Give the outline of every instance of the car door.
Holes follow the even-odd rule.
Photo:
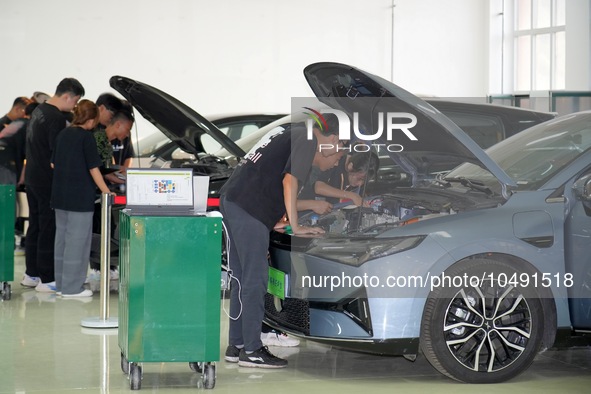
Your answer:
[[[572,282],[566,276],[561,284],[568,287],[570,315],[573,326],[576,330],[591,330],[591,166],[574,181],[571,207],[565,222],[565,250],[566,272],[572,274]]]

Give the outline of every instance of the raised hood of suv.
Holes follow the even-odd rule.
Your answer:
[[[201,135],[208,134],[232,154],[241,157],[246,153],[220,130],[205,118],[183,103],[170,95],[158,89],[144,83],[120,76],[112,76],[109,85],[126,98],[142,116],[153,124],[169,138],[176,143],[184,150],[193,154],[197,157],[201,154],[206,153],[201,142]]]
[[[304,70],[304,75],[317,98],[330,107],[344,111],[352,118],[352,113],[369,114],[365,125],[368,130],[376,130],[373,124],[366,124],[378,118],[378,112],[406,112],[415,115],[417,119],[416,125],[410,130],[417,140],[413,141],[405,139],[404,150],[393,154],[397,163],[406,171],[419,177],[442,170],[449,170],[464,162],[469,162],[480,166],[488,170],[505,186],[516,186],[514,181],[466,134],[454,123],[431,105],[387,80],[345,64],[323,62],[309,65]]]

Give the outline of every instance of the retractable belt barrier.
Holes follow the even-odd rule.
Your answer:
[[[114,199],[112,195],[104,192],[101,196],[101,231],[100,254],[100,302],[99,317],[84,318],[81,322],[82,327],[95,328],[114,328],[118,327],[118,317],[109,317],[109,270],[110,248],[111,209]]]

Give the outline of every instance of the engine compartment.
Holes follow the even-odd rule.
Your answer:
[[[366,236],[378,234],[390,228],[408,225],[420,221],[444,215],[454,214],[458,212],[451,203],[447,204],[427,207],[426,204],[419,204],[391,195],[379,195],[373,197],[365,198],[363,206],[348,205],[340,207],[325,215],[319,215],[313,212],[307,213],[299,218],[299,224],[306,226],[314,226],[323,228],[327,234],[337,235],[342,234],[353,235],[357,234]]]

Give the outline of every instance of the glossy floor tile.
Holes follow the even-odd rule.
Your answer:
[[[401,357],[383,357],[343,351],[303,340],[298,348],[271,348],[273,352],[289,360],[288,368],[281,370],[266,370],[243,368],[222,361],[216,364],[217,375],[215,388],[206,392],[219,393],[297,393],[301,394],[328,393],[458,393],[591,393],[591,348],[585,347],[566,350],[552,350],[539,355],[530,370],[510,382],[496,385],[471,385],[458,383],[439,374],[421,356],[413,363]],[[121,371],[117,329],[89,329],[80,327],[81,319],[99,316],[99,294],[86,301],[59,298],[22,287],[18,282],[23,272],[24,258],[18,257],[15,264],[15,279],[11,301],[0,302],[0,393],[130,393],[129,380]],[[191,371],[187,363],[144,363],[141,392],[182,394],[205,390],[200,385],[200,377]],[[223,314],[221,318],[222,341],[220,345],[222,354],[226,347],[227,319]],[[117,317],[117,292],[110,292],[110,316]]]

